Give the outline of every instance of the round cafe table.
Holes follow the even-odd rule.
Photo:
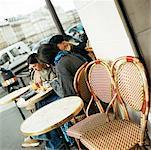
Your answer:
[[[69,121],[80,112],[84,105],[84,104],[81,98],[77,96],[72,96],[64,98],[53,102],[45,106],[38,110],[34,113],[22,123],[20,129],[23,134],[29,136],[31,136],[43,134],[48,132],[59,127],[65,123]]]
[[[17,90],[15,90],[15,91],[8,94],[0,99],[0,105],[4,105],[9,103],[15,101],[15,105],[16,103],[16,99],[30,89],[30,84],[29,86],[21,88]],[[25,119],[25,117],[23,113],[19,107],[17,107],[17,104],[16,106],[18,109],[20,113],[22,118],[23,118],[24,121]]]
[[[19,89],[14,91],[15,92],[12,92],[1,98],[0,99],[0,105],[4,105],[16,100],[16,98],[17,98],[23,94],[30,89],[30,85],[26,87],[24,87]]]
[[[49,87],[47,90],[43,91],[37,92],[37,94],[33,96],[27,100],[26,99],[26,103],[25,107],[27,108],[36,103],[42,100],[46,97],[50,95],[52,90],[52,87]],[[19,98],[17,102],[18,103],[20,103],[21,105],[22,102]]]

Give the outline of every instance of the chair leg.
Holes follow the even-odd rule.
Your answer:
[[[141,150],[148,150],[145,146],[141,146],[140,149]]]
[[[82,150],[80,144],[80,140],[75,138],[74,138],[78,148],[78,150]],[[75,116],[72,120],[73,123],[75,124],[77,122]]]
[[[82,150],[81,146],[80,145],[80,140],[75,138],[76,143],[78,148],[78,150]]]

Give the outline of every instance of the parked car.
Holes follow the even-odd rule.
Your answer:
[[[27,65],[26,61],[28,57],[31,52],[30,48],[23,42],[19,42],[17,43],[16,43],[4,49],[0,50],[0,66],[6,69],[12,70],[15,73],[26,67]]]
[[[84,36],[86,36],[87,37],[84,29],[81,23],[71,26],[69,29],[67,29],[65,33],[68,35],[72,36],[73,38],[79,40],[81,42],[83,42],[84,39],[85,41]]]

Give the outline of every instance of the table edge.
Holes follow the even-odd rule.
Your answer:
[[[82,100],[81,103],[79,107],[69,116],[61,121],[55,124],[54,125],[43,130],[38,132],[34,132],[26,133],[21,130],[21,126],[20,129],[20,130],[24,135],[29,136],[35,136],[43,134],[48,132],[59,127],[69,121],[81,111],[84,106],[84,104]]]

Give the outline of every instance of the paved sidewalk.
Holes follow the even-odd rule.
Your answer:
[[[16,106],[13,107],[4,111],[0,113],[0,150],[41,150],[41,145],[40,147],[30,148],[22,148],[21,146],[22,141],[23,143],[24,137],[20,131],[20,126],[23,120],[22,119],[20,115],[18,110],[17,110]],[[25,110],[23,110],[24,113],[26,117],[29,115],[27,111]]]
[[[44,144],[40,145],[39,147],[29,148],[22,148],[21,145],[24,139],[24,137],[22,133],[20,131],[20,126],[23,121],[19,112],[15,105],[7,109],[2,112],[0,112],[0,150],[44,150]],[[23,112],[27,118],[30,114],[27,111],[23,109]],[[151,150],[151,148],[146,146],[147,150]],[[77,150],[75,149],[70,149],[73,150]]]

